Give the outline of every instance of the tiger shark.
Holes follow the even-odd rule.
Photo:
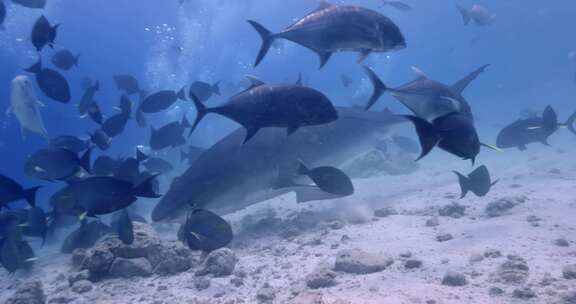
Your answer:
[[[324,125],[303,127],[287,138],[284,130],[280,128],[264,128],[246,144],[242,144],[245,136],[245,129],[236,130],[203,152],[193,164],[180,176],[173,180],[167,192],[155,207],[152,213],[152,220],[167,222],[174,221],[185,215],[189,206],[208,209],[219,214],[231,213],[252,205],[289,192],[295,192],[299,202],[331,198],[308,186],[281,188],[277,186],[289,184],[296,174],[298,165],[301,161],[312,167],[323,166],[341,166],[374,148],[377,142],[385,136],[393,127],[406,121],[403,117],[394,115],[388,111],[376,112],[366,112],[359,108],[337,108],[339,119]]]

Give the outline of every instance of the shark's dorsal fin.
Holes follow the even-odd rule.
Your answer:
[[[419,79],[428,79],[429,77],[419,68],[415,66],[412,66],[411,68],[414,73],[416,74],[418,80]]]
[[[326,1],[322,0],[318,2],[320,3],[319,4],[318,7],[309,13],[313,13],[316,12],[321,11],[334,6],[334,5]]]
[[[481,74],[489,65],[490,64],[487,64],[482,66],[468,75],[457,82],[452,86],[452,89],[455,93],[460,94],[465,90],[467,86]]]

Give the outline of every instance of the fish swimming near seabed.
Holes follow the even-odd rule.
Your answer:
[[[519,119],[505,127],[499,132],[496,143],[497,147],[502,149],[513,148],[517,148],[521,151],[527,150],[527,144],[540,142],[545,145],[549,145],[548,138],[553,134],[561,127],[566,127],[572,133],[576,135],[576,130],[574,127],[574,123],[576,119],[576,112],[569,117],[565,123],[559,123],[556,113],[552,107],[547,106],[541,116],[533,116],[522,119]]]
[[[26,139],[26,132],[32,132],[40,135],[48,141],[49,139],[42,117],[38,108],[39,105],[44,105],[37,99],[29,77],[20,75],[14,78],[11,83],[11,103],[6,113],[14,113],[20,124],[22,139]]]

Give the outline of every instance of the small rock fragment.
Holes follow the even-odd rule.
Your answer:
[[[273,303],[274,300],[276,296],[276,290],[266,283],[264,286],[263,286],[257,291],[256,298],[259,303]]]
[[[528,278],[529,274],[529,268],[527,262],[522,258],[517,256],[509,255],[507,260],[499,266],[497,271],[497,275],[502,282],[508,284],[522,284],[526,282]]]
[[[563,277],[566,279],[576,279],[576,264],[569,264],[571,265],[567,265],[562,269]]]
[[[147,259],[143,258],[129,259],[120,258],[116,258],[112,264],[110,268],[109,272],[112,277],[123,278],[140,277],[144,277],[148,276],[152,274],[152,267],[150,263]]]
[[[570,245],[568,241],[566,239],[562,238],[557,238],[559,239],[554,240],[554,244],[557,246],[562,247],[569,247]]]
[[[452,234],[448,233],[445,233],[437,235],[436,240],[439,242],[443,242],[448,241],[453,239],[453,238]]]
[[[531,289],[528,287],[525,287],[521,288],[517,288],[513,291],[512,295],[514,298],[523,299],[529,299],[534,298],[536,297],[536,293]]]
[[[432,227],[439,226],[440,223],[438,218],[436,217],[435,217],[428,219],[426,222],[426,226],[428,227]]]
[[[72,287],[71,286],[72,291],[77,292],[75,293],[82,294],[90,291],[93,289],[93,285],[90,281],[86,280],[81,280],[76,282],[75,283]]]
[[[467,280],[464,274],[458,272],[450,271],[444,275],[444,276],[442,280],[442,285],[457,287],[463,286],[467,285]]]
[[[421,260],[415,259],[410,259],[406,261],[404,266],[405,266],[406,269],[414,269],[419,268],[421,267],[423,263]]]
[[[464,216],[465,214],[466,206],[464,206],[456,202],[444,206],[440,208],[438,212],[440,216],[445,216],[455,218],[459,218]]]
[[[393,258],[367,253],[358,249],[348,249],[346,250],[341,250],[337,255],[334,269],[337,271],[356,274],[367,274],[381,271],[385,269],[393,263]]]
[[[337,283],[335,282],[336,274],[332,271],[322,267],[320,267],[313,272],[309,274],[305,277],[305,281],[307,286],[312,289],[316,289],[330,287],[335,285]]]
[[[195,275],[201,276],[210,274],[216,277],[224,277],[232,274],[237,263],[238,259],[232,250],[226,248],[223,248],[210,252],[206,258],[200,269]]]

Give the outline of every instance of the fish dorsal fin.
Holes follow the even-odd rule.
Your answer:
[[[414,73],[416,74],[418,80],[419,79],[429,79],[429,77],[419,68],[415,66],[412,66],[411,68]]]
[[[336,6],[326,1],[322,0],[318,2],[320,3],[319,4],[318,7],[311,12],[312,13],[313,13],[324,10],[331,7]]]
[[[265,84],[265,83],[256,77],[251,75],[246,75],[245,77],[250,81],[250,85],[248,89],[247,90],[253,89],[254,88]]]
[[[457,82],[453,85],[452,84],[452,89],[455,93],[460,94],[465,90],[467,86],[481,74],[489,65],[490,64],[487,64],[482,66]]]

